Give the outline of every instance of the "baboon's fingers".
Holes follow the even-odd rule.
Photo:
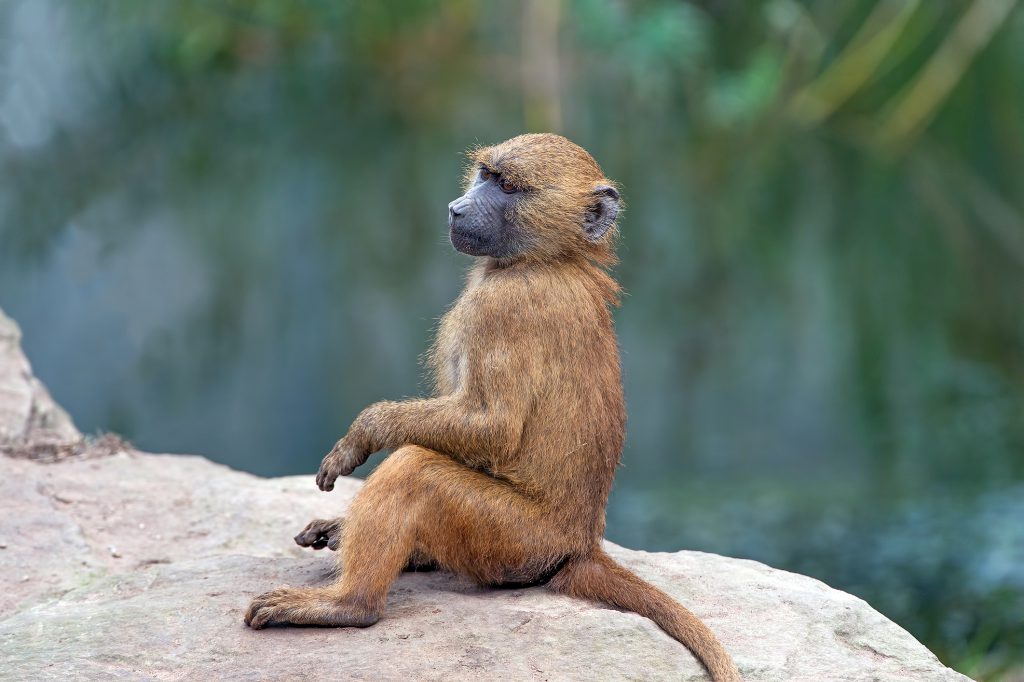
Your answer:
[[[328,454],[322,462],[316,478],[317,487],[322,491],[329,491],[333,490],[335,481],[340,472],[337,469],[337,454],[333,452]]]
[[[323,473],[317,476],[317,485],[320,490],[328,493],[334,489],[334,483],[337,476],[336,474]]]
[[[321,549],[327,546],[330,538],[326,533],[316,532],[308,532],[304,531],[294,537],[295,543],[302,547],[309,547],[315,550]]]
[[[339,519],[315,519],[294,537],[295,542],[300,546],[307,547],[317,550],[327,547],[336,551],[339,541],[341,524]]]
[[[367,459],[368,453],[361,456],[340,442],[323,460],[316,478],[317,486],[323,491],[332,491],[337,477],[350,475],[355,469]]]

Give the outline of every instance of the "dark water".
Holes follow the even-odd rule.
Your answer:
[[[0,305],[21,324],[34,369],[83,430],[117,430],[148,451],[197,453],[255,474],[310,474],[359,409],[376,400],[422,394],[418,356],[428,347],[432,326],[459,290],[468,261],[446,243],[445,204],[459,193],[463,149],[536,128],[556,128],[587,147],[626,196],[618,275],[627,293],[617,314],[629,413],[627,448],[608,512],[608,537],[633,548],[714,550],[804,572],[865,597],[963,670],[994,676],[1024,649],[1024,229],[1023,104],[1017,62],[1024,36],[1016,14],[921,136],[894,155],[865,137],[864,121],[882,127],[875,100],[911,79],[957,15],[934,10],[916,56],[825,123],[796,125],[786,109],[799,68],[761,24],[687,3],[653,3],[609,17],[604,3],[565,3],[556,92],[524,90],[518,75],[525,48],[506,9],[460,2],[439,13],[263,4],[253,13],[186,2],[164,8],[21,1],[0,5]],[[832,17],[836,46],[858,25],[860,10]],[[601,51],[598,37],[621,46]]]

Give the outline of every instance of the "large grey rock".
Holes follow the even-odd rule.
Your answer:
[[[254,633],[240,622],[249,596],[284,583],[307,584],[325,580],[333,558],[296,547],[290,538],[309,518],[341,513],[360,486],[357,481],[343,480],[333,494],[318,493],[310,476],[266,480],[230,470],[197,457],[128,453],[105,458],[46,464],[0,457],[0,598],[0,675],[13,679],[85,679],[286,679],[316,676],[325,679],[410,680],[656,680],[703,679],[700,667],[680,645],[638,616],[552,594],[542,588],[486,591],[445,573],[406,574],[395,584],[386,618],[368,630],[273,629]],[[748,680],[962,680],[909,635],[858,599],[811,579],[752,562],[693,552],[666,554],[636,552],[608,545],[614,556],[692,608],[720,635]]]
[[[503,680],[705,680],[702,669],[682,646],[640,616],[552,594],[544,589],[486,590],[444,572],[403,574],[392,590],[385,619],[366,630],[272,629],[256,632],[242,625],[242,611],[253,594],[284,584],[315,584],[327,580],[334,557],[297,548],[290,538],[311,518],[342,514],[361,483],[343,479],[331,495],[317,492],[311,476],[264,479],[231,470],[198,457],[142,454],[126,448],[110,457],[86,459],[75,456],[50,464],[0,455],[0,680],[220,680],[224,679]],[[616,558],[690,607],[718,633],[748,680],[962,680],[905,631],[856,598],[810,578],[769,568],[759,563],[694,552],[668,554],[631,551],[608,544]],[[21,426],[41,393],[21,389],[5,393],[4,424]],[[33,385],[21,356],[8,345],[0,363],[0,387]]]

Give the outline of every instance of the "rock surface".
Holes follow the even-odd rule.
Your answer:
[[[311,476],[264,479],[231,470],[198,457],[143,454],[129,449],[104,458],[72,457],[50,464],[0,455],[0,679],[259,680],[317,679],[410,680],[706,680],[691,654],[648,621],[633,614],[552,594],[542,588],[489,591],[444,572],[403,574],[392,590],[385,618],[368,630],[272,629],[256,632],[242,625],[242,611],[253,594],[284,584],[315,584],[328,579],[333,557],[296,547],[290,538],[311,518],[341,514],[359,488],[358,480],[342,480],[331,495],[317,492]],[[810,578],[769,568],[759,563],[694,552],[647,553],[607,545],[616,558],[690,607],[718,633],[748,680],[967,680],[944,666],[912,636],[856,598]],[[16,439],[77,437],[75,429],[32,377],[15,341],[17,329],[0,314],[0,433]]]

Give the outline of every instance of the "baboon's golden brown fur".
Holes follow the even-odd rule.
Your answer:
[[[509,259],[480,258],[469,275],[464,291],[442,321],[429,360],[436,387],[434,398],[378,403],[364,410],[323,464],[319,480],[326,490],[374,451],[395,448],[358,493],[346,518],[340,544],[343,565],[339,580],[326,588],[282,588],[255,598],[245,618],[254,629],[272,622],[363,627],[378,620],[390,586],[409,560],[427,560],[486,584],[545,582],[555,591],[604,602],[645,615],[692,650],[717,680],[739,680],[737,669],[709,629],[689,611],[612,560],[601,548],[607,499],[622,448],[626,421],[617,344],[609,307],[617,302],[618,286],[605,269],[614,262],[615,228],[589,241],[580,228],[598,185],[612,185],[586,151],[556,135],[524,135],[492,147],[472,150],[469,183],[482,166],[511,179],[526,191],[510,210],[529,247]],[[295,539],[302,544],[324,546],[339,524],[315,522]]]

